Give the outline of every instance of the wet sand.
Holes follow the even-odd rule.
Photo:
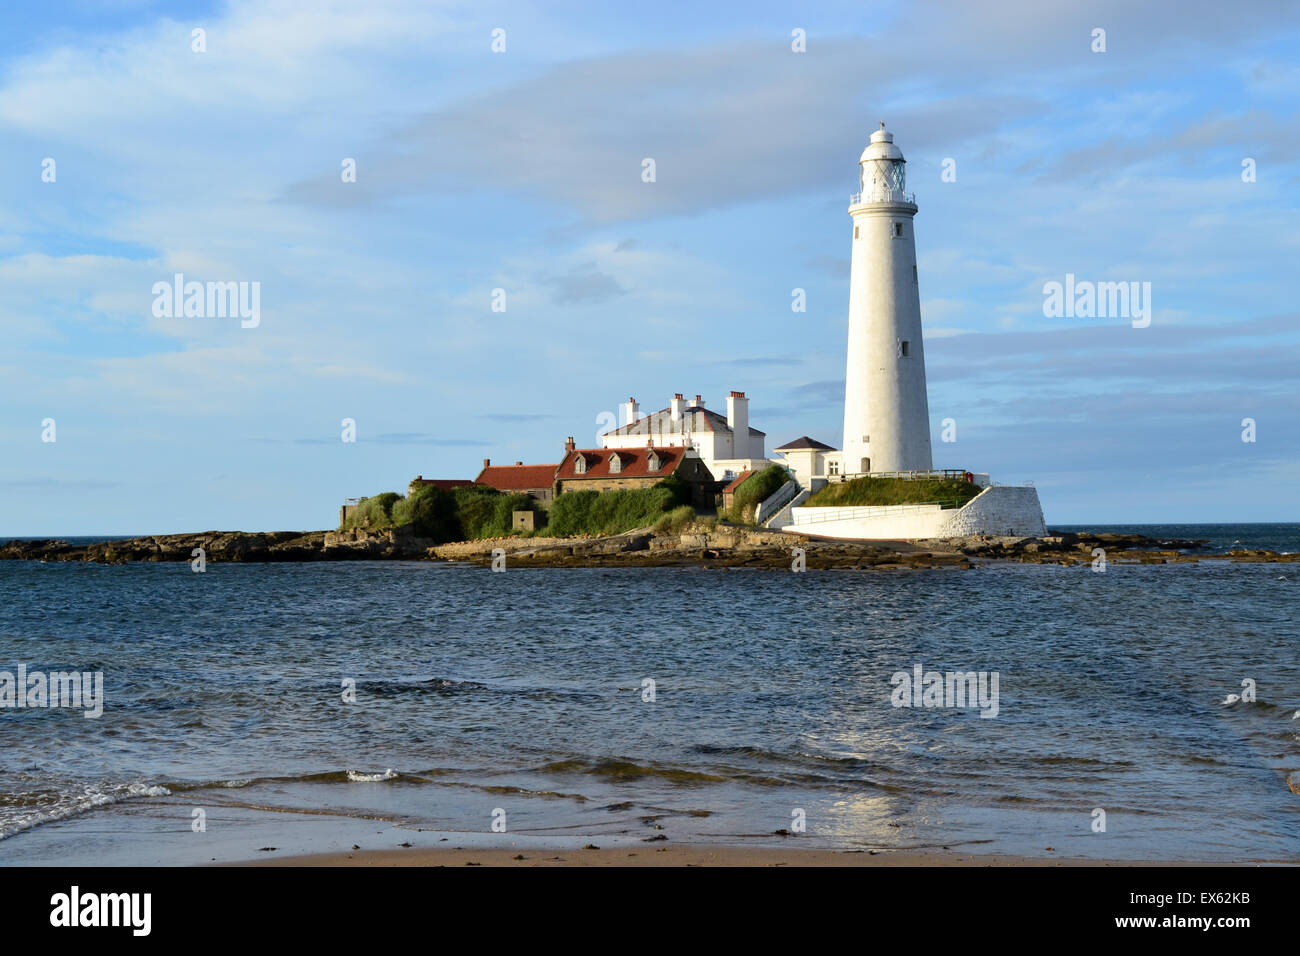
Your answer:
[[[276,859],[266,858],[224,865],[241,865],[306,867],[491,866],[535,867],[573,866],[728,867],[744,866],[765,867],[795,866],[944,867],[968,866],[977,867],[1150,867],[1207,865],[1195,862],[1125,861],[981,854],[935,851],[845,851],[809,848],[770,848],[703,845],[678,845],[654,848],[608,847],[604,848],[547,850],[506,848],[480,849],[457,847],[364,850],[342,853],[325,853]]]

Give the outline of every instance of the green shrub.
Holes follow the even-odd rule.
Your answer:
[[[691,502],[691,486],[677,475],[673,474],[659,481],[653,488],[666,489],[671,492],[674,504],[678,506],[689,506]]]
[[[951,506],[964,504],[984,490],[976,484],[957,479],[933,479],[913,480],[901,478],[875,478],[868,476],[845,482],[829,484],[808,498],[802,505],[808,507],[852,507],[928,503],[941,503]]]
[[[586,491],[565,492],[556,498],[549,512],[548,533],[554,536],[599,535],[617,534],[637,528],[657,525],[660,519],[683,507],[682,500],[689,497],[689,485],[679,480],[664,480],[649,488],[621,490],[604,492]]]
[[[369,531],[389,530],[395,526],[391,515],[394,504],[402,499],[397,492],[385,492],[364,499],[352,512],[343,526],[343,530],[359,529]]]
[[[586,533],[590,523],[590,512],[592,504],[601,495],[594,491],[565,492],[557,497],[550,508],[549,527],[554,536],[571,536]]]
[[[696,520],[696,514],[693,508],[688,505],[682,505],[659,518],[654,525],[654,531],[659,534],[680,534]]]
[[[410,527],[414,535],[433,539],[440,543],[455,540],[461,537],[461,528],[457,513],[457,501],[451,492],[431,486],[420,486],[409,496],[394,503],[391,510],[391,520],[395,527]]]
[[[758,504],[765,500],[791,479],[786,469],[778,465],[772,465],[746,478],[732,494],[732,507],[726,518],[737,523],[745,523],[753,520],[755,510]]]
[[[508,536],[513,533],[513,511],[532,511],[535,515],[535,525],[540,528],[546,525],[546,513],[530,495],[520,493],[505,494],[495,489],[482,486],[468,486],[455,489],[455,500],[463,540],[483,539]]]
[[[461,529],[462,540],[467,540],[491,537],[490,530],[494,522],[497,499],[502,497],[500,492],[495,489],[483,486],[466,486],[457,488],[454,492]]]

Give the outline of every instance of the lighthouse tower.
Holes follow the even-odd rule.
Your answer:
[[[843,453],[844,474],[932,469],[932,462],[913,220],[918,209],[912,196],[905,192],[905,159],[882,122],[859,159],[861,191],[851,197],[850,214],[853,227]]]

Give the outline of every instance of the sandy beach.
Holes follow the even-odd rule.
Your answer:
[[[783,866],[906,867],[1142,867],[1189,866],[1204,865],[1196,862],[1128,861],[976,854],[936,851],[845,851],[821,849],[682,845],[647,849],[620,847],[548,850],[480,849],[458,847],[369,850],[256,860],[231,865],[314,867],[490,866],[499,867],[553,867],[557,866],[600,867],[638,866],[653,867],[779,867]]]

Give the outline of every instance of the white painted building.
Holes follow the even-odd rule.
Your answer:
[[[860,192],[851,197],[852,242],[843,452],[843,467],[848,474],[930,470],[932,462],[913,220],[918,208],[912,195],[905,192],[905,158],[882,123],[860,158]]]
[[[784,458],[784,462],[801,486],[812,491],[819,490],[831,478],[840,476],[841,457],[840,452],[831,446],[805,435],[773,450]]]
[[[732,391],[727,399],[725,416],[707,407],[699,394],[692,400],[685,400],[680,392],[675,394],[666,408],[643,415],[636,400],[632,397],[620,408],[622,425],[601,435],[598,440],[603,448],[644,448],[648,440],[658,447],[689,447],[695,450],[717,480],[727,480],[747,470],[758,470],[770,464],[765,455],[765,433],[749,426],[748,397],[742,392]]]
[[[848,211],[853,225],[843,446],[840,451],[805,436],[776,449],[804,488],[814,492],[827,483],[868,475],[929,476],[933,470],[913,222],[918,206],[905,189],[905,158],[882,123],[860,157],[859,192],[852,196]],[[957,473],[983,490],[960,508],[941,502],[869,507],[806,507],[801,496],[776,515],[772,526],[828,538],[895,539],[943,538],[970,535],[1042,535],[1047,531],[1036,490],[1031,486],[994,486],[986,474]]]

